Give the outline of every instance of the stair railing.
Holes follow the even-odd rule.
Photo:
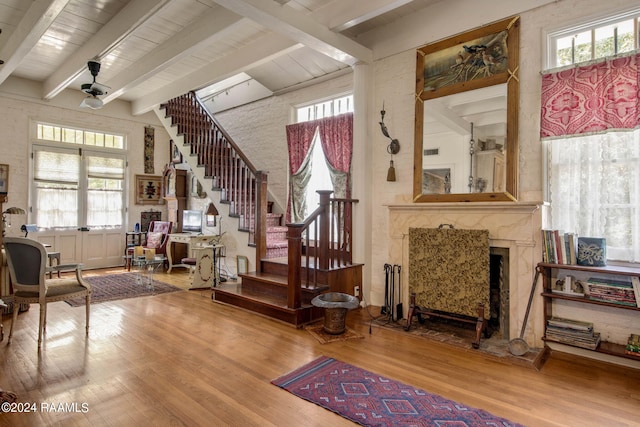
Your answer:
[[[301,223],[293,223],[287,224],[288,256],[288,286],[287,303],[289,308],[300,308],[302,298],[302,284],[308,288],[314,288],[318,286],[319,273],[326,272],[333,268],[352,264],[352,218],[353,206],[359,200],[351,199],[330,199],[330,190],[322,190],[318,192],[320,198],[319,207]]]
[[[212,189],[221,191],[221,202],[230,204],[228,215],[239,218],[239,228],[249,232],[248,244],[255,245],[256,251],[255,263],[257,272],[261,271],[261,261],[266,255],[267,174],[256,169],[250,161],[210,113],[193,92],[170,100],[161,106],[177,128],[177,133],[184,136],[184,144],[190,146],[190,155],[197,158],[197,165],[205,168],[205,177],[212,179]]]

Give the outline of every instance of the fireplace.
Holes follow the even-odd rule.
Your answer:
[[[409,266],[408,234],[410,228],[436,228],[443,223],[452,224],[456,229],[489,229],[490,250],[495,272],[491,273],[494,288],[491,298],[494,302],[494,321],[501,336],[507,340],[517,337],[522,326],[536,264],[540,261],[541,247],[542,210],[540,204],[522,203],[492,202],[494,203],[430,203],[389,205],[389,244],[386,262]],[[537,301],[532,308],[532,315],[524,338],[531,347],[538,347],[542,346],[543,327],[542,314],[541,301]],[[409,301],[408,286],[403,291],[402,299],[404,307],[408,307]],[[408,269],[403,269],[404,281],[408,278]],[[383,287],[377,292],[384,293]]]
[[[495,336],[501,338],[510,336],[509,325],[509,251],[505,248],[490,247],[490,314],[489,325]]]

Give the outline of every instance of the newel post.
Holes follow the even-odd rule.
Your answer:
[[[304,228],[304,224],[298,223],[287,224],[288,229],[287,233],[288,247],[288,274],[287,303],[289,308],[297,308],[301,307],[301,280],[302,258],[302,233]]]

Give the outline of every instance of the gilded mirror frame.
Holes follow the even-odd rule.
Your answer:
[[[497,201],[516,201],[518,194],[518,115],[519,91],[519,30],[520,18],[516,16],[487,25],[417,49],[416,60],[416,85],[415,112],[413,202],[474,202]],[[507,129],[505,143],[506,171],[504,192],[479,192],[444,194],[422,194],[423,166],[424,100],[426,100],[503,83],[507,83]],[[425,90],[425,59],[428,55],[448,50],[452,51],[477,39],[501,33],[507,31],[507,68],[502,72],[498,72],[488,76],[442,86]]]

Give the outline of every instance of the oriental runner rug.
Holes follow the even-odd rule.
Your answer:
[[[498,417],[486,411],[467,406],[381,376],[329,357],[323,356],[285,375],[273,380],[272,384],[279,386],[295,395],[334,412],[345,418],[364,426],[444,426],[471,427],[482,426],[501,427],[522,426],[506,419]]]
[[[91,284],[92,289],[91,298],[91,304],[95,304],[103,302],[155,295],[184,290],[179,288],[153,279],[153,285],[149,286],[144,283],[139,283],[139,275],[136,273],[109,274],[108,275],[84,277],[84,280]],[[81,297],[65,301],[70,305],[74,307],[85,305],[85,298]],[[143,279],[146,279],[146,275]]]

